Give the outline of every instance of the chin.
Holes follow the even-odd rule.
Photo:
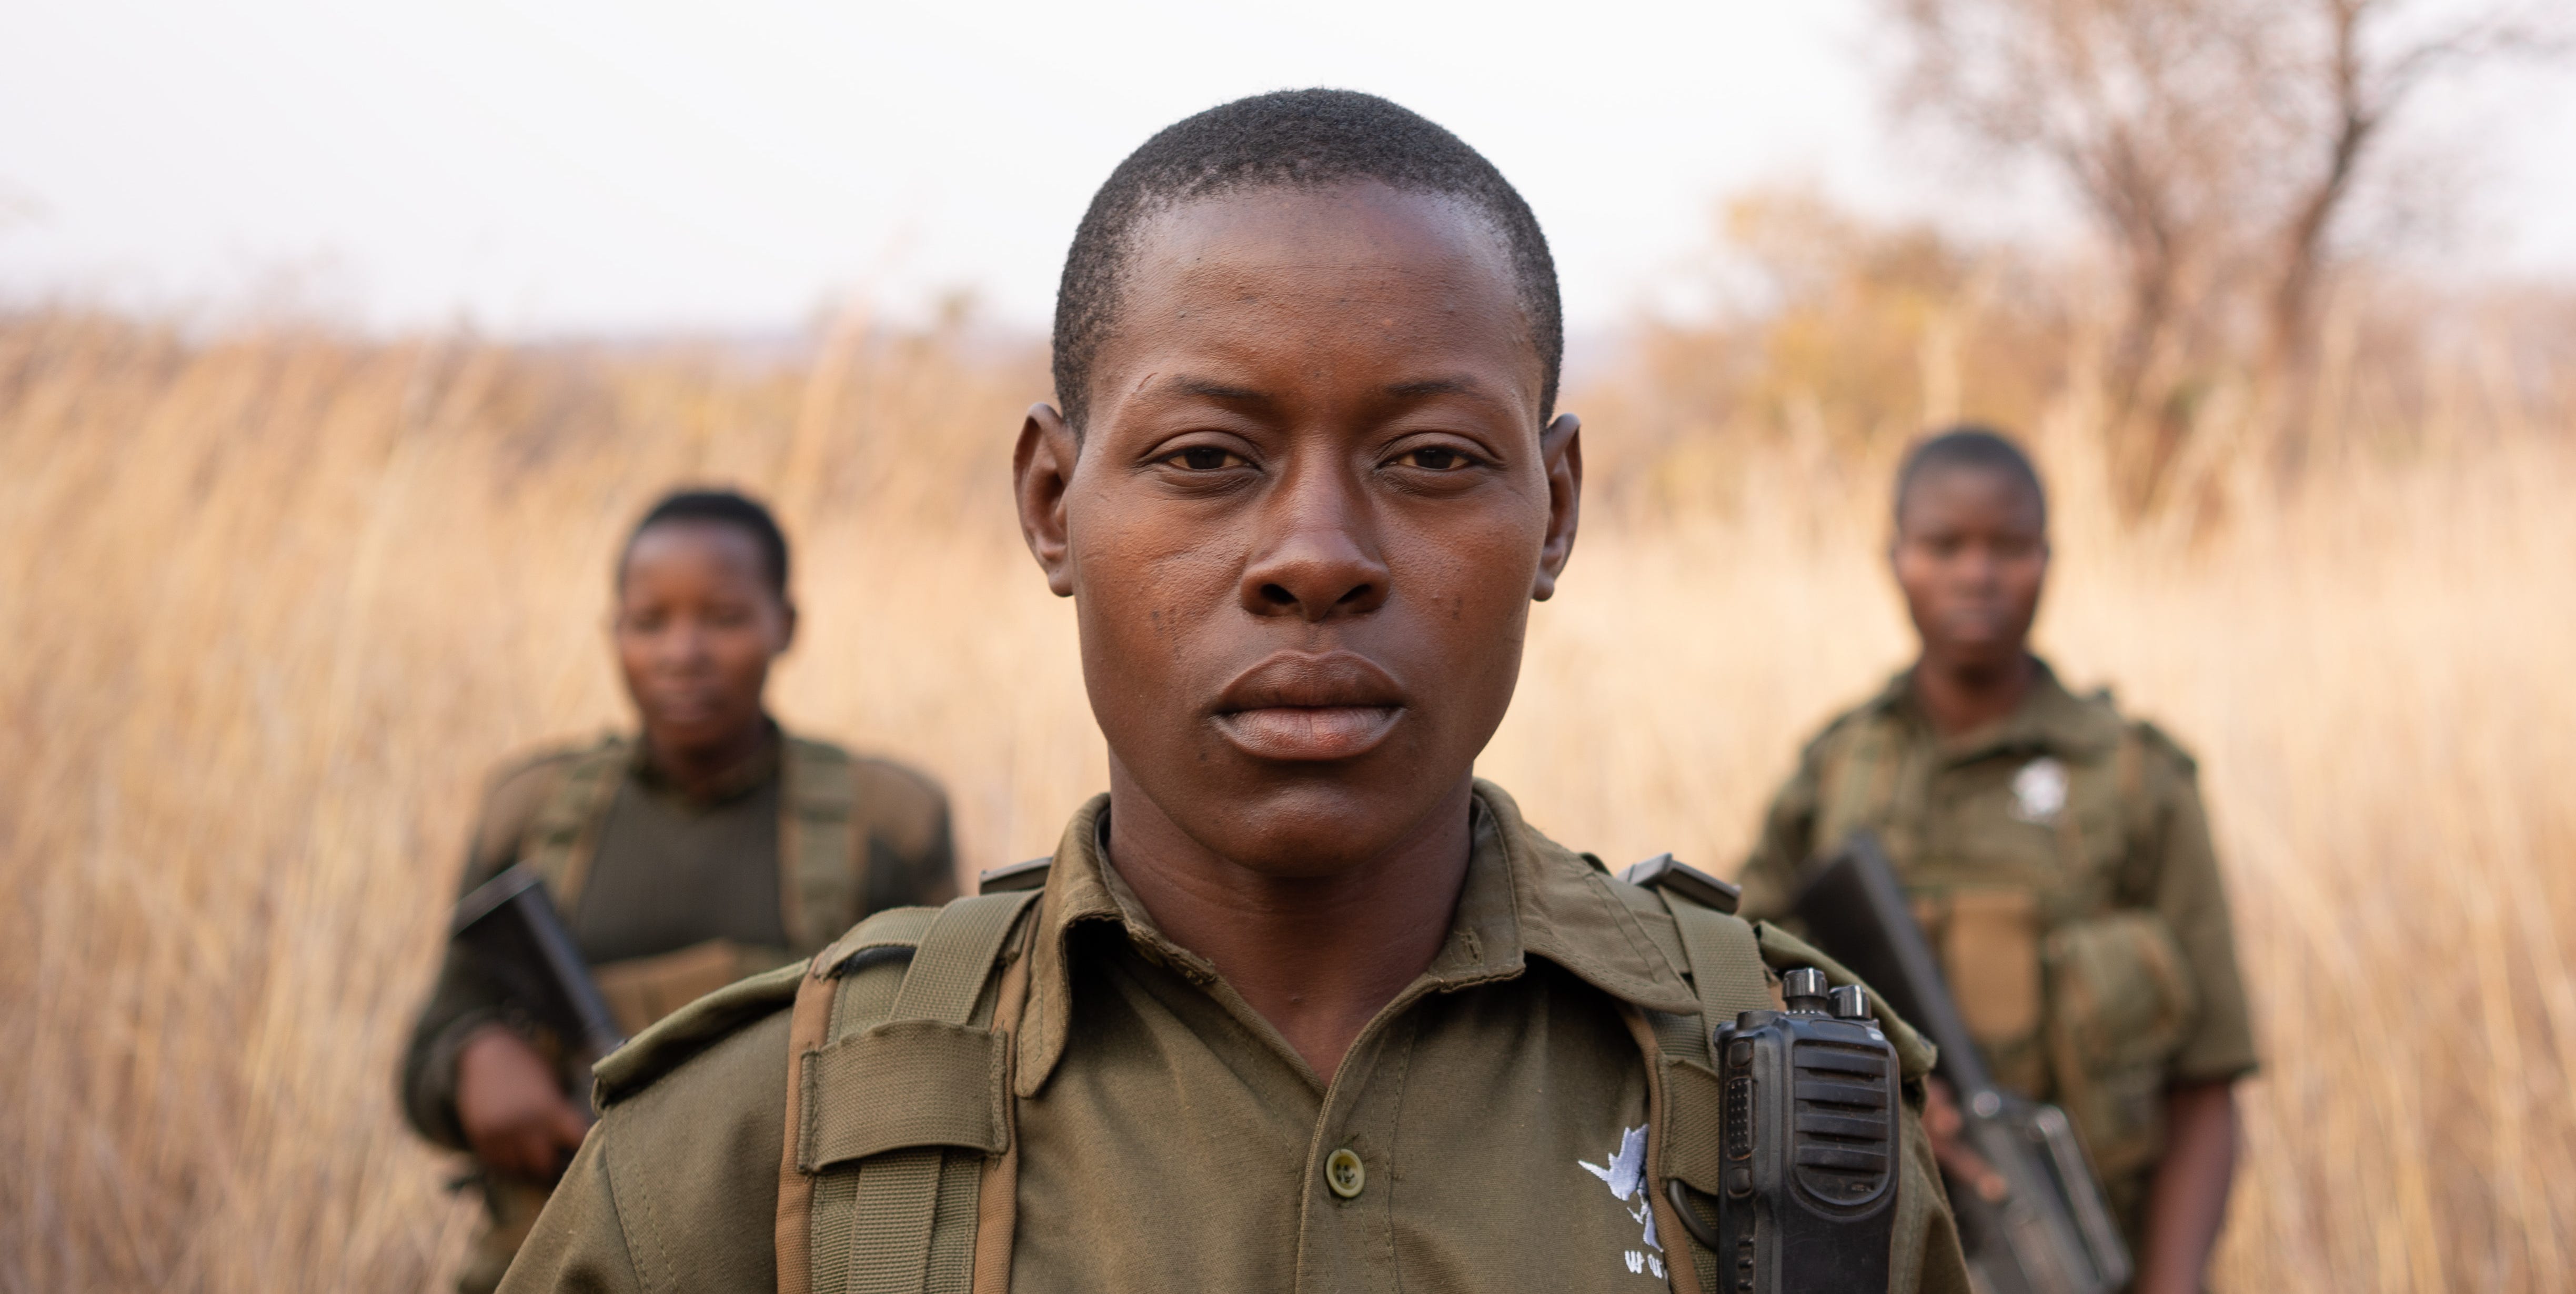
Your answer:
[[[1183,819],[1191,833],[1216,852],[1251,870],[1279,877],[1325,877],[1366,864],[1403,842],[1466,775],[1435,784],[1415,777],[1386,777],[1387,770],[1353,766],[1306,770],[1305,775],[1259,777],[1225,800],[1225,810],[1194,823]]]

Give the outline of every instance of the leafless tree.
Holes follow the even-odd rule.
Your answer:
[[[2566,48],[2569,12],[2565,0],[1885,0],[1905,41],[1900,103],[1911,112],[1944,120],[2005,153],[2039,157],[2063,178],[2118,255],[2126,307],[2107,370],[2119,420],[2151,429],[2123,466],[2143,506],[2185,420],[2171,415],[2175,395],[2218,357],[2245,354],[2282,412],[2281,427],[2293,442],[2305,430],[2305,389],[2320,302],[2336,264],[2337,236],[2394,119],[2429,81],[2488,60]]]

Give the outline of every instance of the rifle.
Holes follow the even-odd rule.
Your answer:
[[[626,1041],[537,872],[517,863],[471,891],[458,902],[450,937],[480,955],[479,959],[492,970],[504,996],[594,1064]]]
[[[1990,1294],[2115,1294],[2132,1276],[2131,1260],[2070,1122],[2062,1110],[1997,1088],[1884,853],[1872,835],[1855,831],[1836,852],[1808,864],[1794,906],[1819,948],[1873,985],[1899,1014],[1936,1043],[1937,1071],[1957,1093],[1966,1141],[2005,1179],[2006,1195],[1990,1202],[1973,1190],[1952,1190],[1951,1197],[1971,1271]]]

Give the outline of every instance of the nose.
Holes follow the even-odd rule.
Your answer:
[[[712,660],[710,636],[705,625],[696,616],[685,615],[674,618],[662,638],[656,662],[668,670],[689,671],[703,666]]]
[[[1373,512],[1362,488],[1344,469],[1320,465],[1294,472],[1281,483],[1263,510],[1256,555],[1242,573],[1238,596],[1244,608],[1258,616],[1293,616],[1318,624],[1337,615],[1366,614],[1388,598],[1391,573],[1383,557]]]

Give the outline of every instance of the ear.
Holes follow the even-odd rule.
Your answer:
[[[1013,480],[1016,505],[1025,542],[1047,577],[1050,589],[1060,597],[1073,595],[1073,569],[1065,504],[1079,454],[1079,443],[1063,416],[1052,406],[1040,402],[1029,409],[1013,454]]]
[[[798,606],[793,599],[782,595],[780,599],[782,612],[780,634],[772,656],[782,655],[793,645],[800,621]]]
[[[1556,581],[1570,559],[1578,527],[1583,469],[1579,419],[1571,414],[1560,414],[1540,435],[1541,462],[1548,484],[1549,517],[1531,597],[1542,602],[1552,597]]]

